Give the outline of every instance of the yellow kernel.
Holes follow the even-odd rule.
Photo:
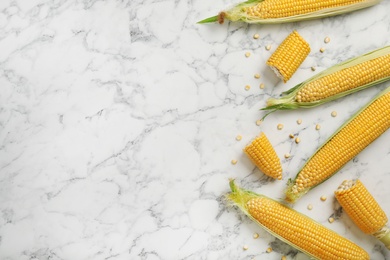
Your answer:
[[[283,156],[287,159],[288,157],[289,159],[291,155],[288,153],[287,153]]]
[[[284,126],[283,124],[278,124],[277,127],[278,130],[282,130]]]
[[[337,112],[336,111],[332,111],[331,114],[332,117],[336,117],[337,116]]]
[[[315,67],[311,67],[311,70],[314,71],[317,69]]]
[[[242,136],[241,135],[237,135],[236,138],[237,142],[238,141],[242,140]]]
[[[246,245],[244,245],[243,248],[243,250],[248,250],[249,247]]]
[[[289,136],[291,139],[295,137],[293,136],[295,135],[291,134]]]
[[[325,49],[326,48],[320,48],[320,52],[323,53],[324,53]]]
[[[271,45],[268,45],[264,48],[268,51],[271,49]]]
[[[315,128],[316,130],[320,130],[321,127],[318,123]]]
[[[313,208],[312,204],[309,204],[307,207],[308,210],[312,210]]]
[[[322,201],[326,201],[327,199],[328,198],[324,195],[320,197],[321,202]]]
[[[257,79],[261,78],[259,77],[261,76],[257,73],[253,76]]]
[[[334,222],[334,218],[332,217],[331,217],[328,219],[329,223],[333,223]]]
[[[246,91],[250,90],[251,87],[248,85],[246,85],[245,88]]]
[[[237,160],[233,159],[232,161],[231,159],[231,162],[233,165],[237,164]]]
[[[261,125],[262,121],[263,120],[257,120],[256,123],[257,126]]]
[[[250,57],[251,53],[250,52],[246,52],[245,55],[245,57],[248,57],[246,58]]]
[[[255,33],[257,34],[254,34],[253,38],[256,39],[260,38],[259,37],[259,34]]]
[[[330,42],[330,38],[328,37],[327,36],[324,40],[325,43],[329,43]]]
[[[298,119],[297,122],[298,126],[299,125],[302,123],[302,119]]]
[[[268,248],[267,248],[266,252],[269,253],[271,253],[273,251],[271,247],[270,247]]]
[[[295,142],[296,143],[298,144],[300,142],[300,138],[298,137],[296,137]]]
[[[282,260],[287,260],[286,256],[282,256],[281,259]]]
[[[260,85],[260,89],[264,89],[265,86],[262,82]]]
[[[259,234],[258,233],[254,233],[253,236],[254,240],[255,239],[259,238]]]

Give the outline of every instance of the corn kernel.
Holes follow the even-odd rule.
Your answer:
[[[315,67],[311,67],[311,70],[314,71],[317,69]]]
[[[257,120],[256,123],[257,126],[260,126],[262,122],[262,120]]]
[[[261,78],[259,77],[261,76],[257,73],[253,76],[257,79]]]
[[[278,124],[277,127],[278,130],[282,130],[284,126],[283,124]]]
[[[331,114],[332,117],[336,117],[337,116],[337,112],[336,111],[332,111]]]
[[[250,90],[251,86],[250,88],[250,85],[246,85],[245,88],[246,91]]]
[[[237,160],[233,159],[232,161],[231,159],[231,164],[236,165],[237,164]]]
[[[245,55],[245,57],[248,57],[246,58],[250,57],[251,53],[250,52],[246,52]]]
[[[335,219],[332,217],[331,217],[328,219],[329,223],[333,223]]]
[[[327,199],[328,198],[324,195],[320,197],[321,202],[322,201],[326,201]]]
[[[237,135],[236,138],[237,141],[241,141],[242,140],[242,136],[241,135]]]
[[[299,142],[301,141],[299,137],[297,137],[296,136],[295,143],[299,144],[297,143],[301,143]]]
[[[266,252],[269,253],[270,253],[274,250],[270,247],[268,248],[267,248]]]
[[[290,158],[291,155],[288,153],[287,153],[283,156],[287,159]]]
[[[330,38],[328,37],[327,36],[324,40],[324,43],[329,43],[330,42]]]
[[[258,233],[254,233],[253,236],[254,240],[255,239],[259,238],[259,234]]]
[[[255,33],[257,34],[254,34],[253,38],[256,39],[260,38],[259,37],[259,34]]]
[[[299,125],[302,123],[302,119],[298,119],[297,122],[298,126]]]
[[[295,137],[294,136],[293,134],[289,134],[289,136],[291,139]]]
[[[316,130],[320,130],[321,127],[318,123],[315,128]]]
[[[312,204],[309,204],[307,207],[308,210],[312,210],[313,208]]]
[[[323,53],[325,52],[325,48],[320,48],[320,52]]]
[[[262,82],[260,85],[260,89],[264,89],[265,87],[265,86]]]
[[[282,256],[281,259],[282,260],[287,260],[286,256]]]
[[[268,51],[271,49],[271,45],[268,45],[264,48]]]
[[[243,248],[243,250],[248,250],[249,247],[246,245],[244,245]]]

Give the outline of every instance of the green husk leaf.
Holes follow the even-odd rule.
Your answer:
[[[202,24],[216,22],[218,21],[218,16],[214,16],[207,18],[197,22],[198,24]]]
[[[304,14],[286,17],[280,18],[263,18],[255,16],[250,16],[245,12],[244,7],[249,7],[254,6],[264,1],[265,0],[250,0],[239,4],[231,8],[224,12],[226,14],[225,18],[231,21],[242,21],[248,23],[270,24],[283,23],[293,22],[306,20],[317,19],[326,17],[338,15],[362,9],[369,7],[381,2],[381,0],[368,0],[345,6],[341,6],[330,8],[323,9],[318,11]],[[223,18],[221,22],[223,22]]]
[[[337,171],[332,174],[325,179],[321,182],[299,193],[293,193],[292,188],[296,182],[296,180],[301,172],[302,170],[307,164],[322,148],[325,144],[326,144],[336,135],[348,124],[353,120],[363,111],[379,98],[386,94],[390,92],[390,87],[388,87],[373,98],[373,99],[360,109],[350,118],[345,122],[319,147],[305,163],[298,172],[298,173],[294,179],[290,179],[287,184],[287,188],[285,192],[286,194],[286,201],[293,203],[298,199],[307,193],[307,192],[321,184],[331,177],[335,174],[337,173]]]
[[[308,84],[314,81],[331,74],[356,65],[382,56],[390,54],[390,46],[385,47],[381,48],[370,52],[335,65],[317,74],[305,81],[286,91],[281,94],[285,95],[280,98],[270,98],[267,102],[267,106],[261,110],[288,110],[302,108],[309,108],[317,106],[337,99],[342,97],[384,82],[390,80],[390,76],[369,83],[337,94],[327,98],[310,102],[296,102],[296,94],[304,87]]]

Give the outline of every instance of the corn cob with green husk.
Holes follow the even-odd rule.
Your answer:
[[[205,23],[218,22],[222,24],[225,19],[232,21],[242,21],[248,23],[283,23],[314,19],[343,14],[372,6],[380,2],[382,0],[294,0],[248,0],[248,1],[241,3],[226,11],[221,12],[216,16],[211,17],[198,22],[199,23]]]
[[[276,237],[299,250],[316,259],[329,259],[327,260],[342,259],[347,260],[369,259],[368,253],[352,242],[306,216],[265,196],[241,189],[231,179],[230,184],[232,192],[227,195],[227,199],[242,210],[246,215],[267,231]]]
[[[308,108],[317,106],[336,99],[383,82],[390,79],[390,45],[336,65],[326,70],[299,84],[293,88],[283,93],[285,96],[278,99],[271,98],[267,102],[267,106],[262,110],[288,110],[300,108]]]
[[[386,214],[360,180],[354,181],[350,180],[348,181],[344,181],[335,192],[335,196],[338,201],[345,211],[354,222],[363,232],[374,236],[383,243],[390,250],[390,229],[386,225],[388,221]]]
[[[294,202],[309,191],[329,178],[345,165],[349,161],[383,133],[390,127],[390,86],[370,102],[345,123],[322,145],[306,163],[296,176],[294,180],[289,180],[288,187],[286,191],[286,201],[290,202]]]

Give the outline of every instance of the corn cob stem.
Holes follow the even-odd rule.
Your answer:
[[[241,189],[231,179],[230,184],[232,192],[227,195],[227,199],[242,210],[246,215],[267,231],[281,240],[312,257],[316,259],[346,259],[350,260],[357,259],[369,259],[368,253],[355,244],[308,217],[296,211],[265,196]]]
[[[248,23],[283,23],[314,19],[338,15],[366,8],[378,3],[382,0],[334,0],[330,1],[318,0],[311,0],[309,4],[307,0],[297,0],[293,1],[289,0],[249,0],[220,13],[216,16],[207,18],[198,22],[200,24],[215,22],[223,23],[225,19],[232,21],[242,21]]]
[[[290,110],[300,108],[311,108],[334,100],[366,88],[370,87],[388,80],[390,80],[390,46],[385,47],[368,53],[363,55],[346,61],[336,65],[314,76],[283,93],[283,97],[276,99],[271,98],[267,102],[267,106],[261,110]]]
[[[348,181],[344,181],[334,193],[336,198],[345,211],[354,222],[364,233],[372,235],[385,244],[385,245],[390,250],[390,230],[386,225],[388,221],[386,214],[382,209],[375,199],[366,188],[360,180],[354,181],[350,180]]]
[[[290,202],[294,202],[309,191],[332,176],[348,162],[390,127],[390,86],[360,110],[346,122],[312,155],[297,175],[294,180],[289,180],[288,187],[286,191],[286,201]]]

